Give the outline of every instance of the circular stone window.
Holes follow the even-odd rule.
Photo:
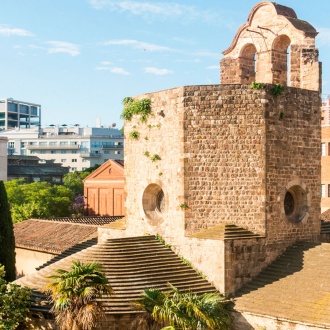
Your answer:
[[[305,216],[307,212],[308,208],[307,201],[307,195],[305,191],[302,187],[298,185],[294,185],[288,189],[284,197],[284,211],[286,216],[289,221],[294,222],[296,223],[301,221]]]
[[[148,219],[150,224],[155,225],[160,224],[163,220],[162,216],[165,212],[166,200],[164,192],[160,186],[156,184],[149,184],[146,188],[143,194],[142,201],[143,209],[145,214]]]

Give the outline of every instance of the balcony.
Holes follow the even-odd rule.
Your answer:
[[[62,145],[59,144],[55,145],[27,145],[26,148],[30,150],[76,150],[80,149],[80,145]]]
[[[101,153],[95,153],[89,152],[91,153],[86,152],[84,153],[80,153],[80,157],[83,158],[97,158],[101,157]]]

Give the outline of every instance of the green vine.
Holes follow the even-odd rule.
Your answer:
[[[137,140],[139,138],[140,134],[138,131],[135,130],[129,133],[129,137],[134,140]]]
[[[262,83],[252,82],[251,87],[252,89],[257,90],[265,88],[265,83]]]
[[[280,121],[281,120],[284,118],[284,113],[282,112],[280,112],[279,117]]]
[[[129,97],[125,97],[122,102],[124,106],[123,112],[121,114],[121,118],[125,120],[129,121],[132,119],[133,115],[140,115],[140,121],[142,122],[146,122],[151,112],[151,101],[150,99],[144,98],[140,100],[134,100],[133,98]]]
[[[183,203],[178,206],[183,210],[186,210],[190,207],[186,204],[188,203],[183,202],[185,203]]]
[[[153,162],[155,162],[162,159],[160,157],[158,154],[153,154],[155,155],[151,156],[151,161]]]
[[[149,157],[150,156],[150,152],[149,151],[145,151],[144,154],[144,156]]]
[[[281,95],[284,91],[284,86],[281,84],[279,83],[277,84],[270,89],[270,92],[275,96]]]

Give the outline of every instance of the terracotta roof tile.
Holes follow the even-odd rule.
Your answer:
[[[29,249],[46,252],[59,253],[86,239],[97,236],[97,225],[85,225],[74,223],[63,223],[56,221],[50,221],[31,219],[29,219],[14,225],[14,231],[16,247]]]

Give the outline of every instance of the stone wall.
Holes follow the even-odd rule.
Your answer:
[[[186,88],[184,101],[185,107],[185,188],[186,200],[191,210],[186,216],[186,228],[188,233],[192,233],[198,230],[208,228],[220,223],[226,223],[235,224],[261,234],[265,234],[265,204],[266,184],[265,180],[266,172],[266,159],[264,155],[266,151],[266,128],[264,111],[265,105],[265,91],[253,91],[250,87],[243,85],[217,85],[215,86],[195,86]]]
[[[266,112],[267,129],[266,133],[267,145],[266,151],[267,165],[267,196],[266,203],[267,225],[267,241],[284,242],[299,240],[317,240],[320,232],[320,187],[321,183],[320,148],[321,131],[320,126],[320,100],[319,93],[295,88],[286,88],[283,94],[276,97],[267,97]],[[305,188],[300,192],[306,194],[306,217],[297,222],[289,221],[284,211],[284,202],[285,194],[293,186],[300,186]]]
[[[152,103],[152,114],[146,123],[140,123],[138,116],[125,124],[125,165],[127,204],[127,235],[160,234],[177,253],[187,259],[208,278],[213,278],[217,287],[226,290],[235,290],[254,276],[264,267],[273,260],[289,245],[298,240],[317,240],[320,232],[320,188],[320,101],[318,92],[286,87],[282,95],[274,96],[271,91],[274,85],[267,85],[265,89],[254,89],[245,85],[212,85],[208,86],[189,86],[138,96],[150,98]],[[195,243],[189,237],[192,233],[223,223],[234,224],[266,237],[262,242],[238,241],[232,246],[225,243],[224,251],[220,252],[223,243],[214,240],[213,249],[219,251],[218,265],[202,264],[201,259],[211,258],[212,250],[203,250],[206,243],[200,240],[200,249],[192,249]],[[293,216],[285,213],[285,198],[290,191],[296,200]],[[241,249],[237,260],[231,265],[230,258],[224,258],[236,252],[242,244],[251,247]],[[157,196],[163,191],[163,210],[157,209]],[[136,141],[127,137],[132,130],[137,130],[140,135]],[[252,250],[255,254],[254,263],[250,263]],[[151,157],[159,154],[159,160],[153,162]],[[224,278],[219,275],[223,270],[226,274]],[[180,208],[183,203],[189,210]]]

